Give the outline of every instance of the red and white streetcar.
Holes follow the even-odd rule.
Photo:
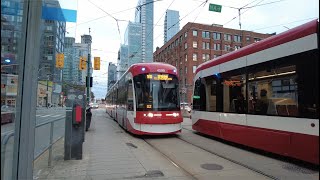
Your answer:
[[[202,133],[255,148],[312,163],[319,164],[319,46],[319,22],[315,20],[295,28],[247,46],[202,64],[196,70],[194,81],[192,124],[193,129]]]
[[[142,135],[142,134],[149,135],[174,134],[180,132],[181,132],[181,124],[183,120],[180,109],[179,88],[179,83],[176,68],[168,64],[160,63],[138,63],[131,66],[112,87],[106,96],[106,103],[107,113],[117,121],[123,128],[132,133]]]

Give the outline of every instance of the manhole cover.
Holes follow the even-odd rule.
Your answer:
[[[203,164],[200,166],[204,169],[209,170],[222,170],[223,168],[223,166],[216,164]]]
[[[147,174],[146,172],[145,177],[161,177],[165,175],[160,171],[158,170],[150,170],[152,171],[147,171]]]
[[[126,145],[130,147],[136,148],[138,147],[133,144],[131,143],[126,143]]]
[[[305,174],[313,174],[317,172],[310,169],[307,169],[299,166],[288,164],[287,165],[283,165],[282,167],[287,170],[290,171],[295,172],[299,172]]]
[[[162,177],[165,175],[161,172],[163,171],[155,170],[149,170],[151,171],[147,171],[146,174],[139,176],[135,176],[126,178],[124,179],[128,179],[143,178],[149,178],[158,177]]]

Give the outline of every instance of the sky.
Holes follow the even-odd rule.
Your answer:
[[[239,24],[238,9],[242,7],[248,7],[240,10],[241,24],[241,29],[251,31],[262,33],[272,33],[276,32],[277,34],[315,19],[319,19],[319,0],[246,0],[208,0],[206,4],[203,0],[157,0],[154,3],[154,33],[153,37],[154,41],[153,49],[163,46],[163,35],[165,11],[170,9],[179,11],[180,19],[180,30],[189,22],[208,24],[220,24],[227,28],[239,29]],[[89,34],[89,27],[92,38],[92,57],[100,57],[101,61],[101,70],[94,70],[93,77],[94,81],[92,91],[98,99],[105,97],[107,90],[107,72],[109,62],[117,63],[117,53],[124,39],[124,34],[129,21],[134,21],[135,8],[137,4],[138,0],[118,0],[114,1],[106,0],[59,0],[61,8],[77,10],[77,23],[67,23],[67,37],[76,37],[76,42],[80,42],[81,35],[85,34]],[[221,13],[209,11],[209,4],[215,4],[222,5],[222,9]]]

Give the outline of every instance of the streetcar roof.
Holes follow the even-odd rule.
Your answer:
[[[199,65],[197,69],[196,70],[196,74],[200,71],[220,64],[251,54],[273,47],[295,40],[318,32],[318,19],[314,20],[299,26],[286,31],[277,35],[271,36],[258,42],[249,45],[239,49],[239,50],[228,53],[219,57],[206,62]]]

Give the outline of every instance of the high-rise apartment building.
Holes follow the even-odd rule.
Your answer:
[[[180,80],[180,91],[182,94],[181,100],[187,102],[191,103],[191,96],[193,89],[193,80],[196,68],[200,64],[209,60],[217,58],[219,56],[238,49],[273,35],[271,34],[262,34],[249,31],[226,28],[220,25],[209,25],[194,23],[187,23],[178,33],[160,48],[157,48],[154,54],[154,62],[164,62],[173,65],[178,69]]]
[[[22,16],[23,8],[23,3],[19,0],[2,0],[1,3],[1,74],[18,74],[18,61],[19,59],[17,51],[18,47],[18,41],[21,37]]]
[[[110,62],[108,66],[108,92],[113,85],[114,85],[117,80],[116,75],[117,75],[116,71],[117,73],[117,68],[116,64]]]
[[[4,105],[15,107],[16,103],[18,85],[19,61],[21,58],[18,53],[20,39],[22,38],[21,35],[23,11],[23,7],[24,3],[20,0],[2,0],[1,3],[1,106]]]
[[[139,0],[137,6],[135,14],[135,22],[141,24],[141,62],[153,62],[153,27],[154,9],[153,0]]]
[[[164,43],[165,43],[171,39],[175,34],[179,32],[180,28],[179,24],[179,11],[171,10],[167,10],[166,13],[164,23]]]
[[[79,66],[80,56],[87,58],[88,56],[88,44],[79,43],[75,43],[75,38],[70,37],[66,37],[65,40],[65,49],[64,53],[65,57],[63,72],[63,81],[68,84],[85,85],[87,72],[86,70],[79,70]]]
[[[126,66],[127,68],[131,66],[131,65],[135,63],[142,62],[142,50],[141,46],[142,42],[142,25],[139,23],[137,23],[129,22],[125,33],[124,45],[128,46],[127,47],[128,52],[127,53],[127,62],[123,61],[121,61],[128,65]]]
[[[119,50],[118,52],[117,65],[118,63],[117,67],[116,76],[116,80],[120,79],[120,78],[125,71],[127,70],[128,66],[128,58],[129,60],[128,53],[128,45],[121,45]]]
[[[42,21],[41,28],[42,33],[41,36],[41,44],[40,59],[38,76],[39,80],[44,81],[49,81],[52,86],[52,92],[48,92],[51,94],[51,98],[46,101],[51,104],[59,104],[61,100],[60,98],[60,94],[62,90],[62,69],[56,67],[56,58],[57,54],[64,52],[64,41],[66,29],[66,22],[62,21],[51,20],[47,20],[43,19]],[[59,1],[55,0],[43,0],[43,6],[57,8],[61,8]]]

